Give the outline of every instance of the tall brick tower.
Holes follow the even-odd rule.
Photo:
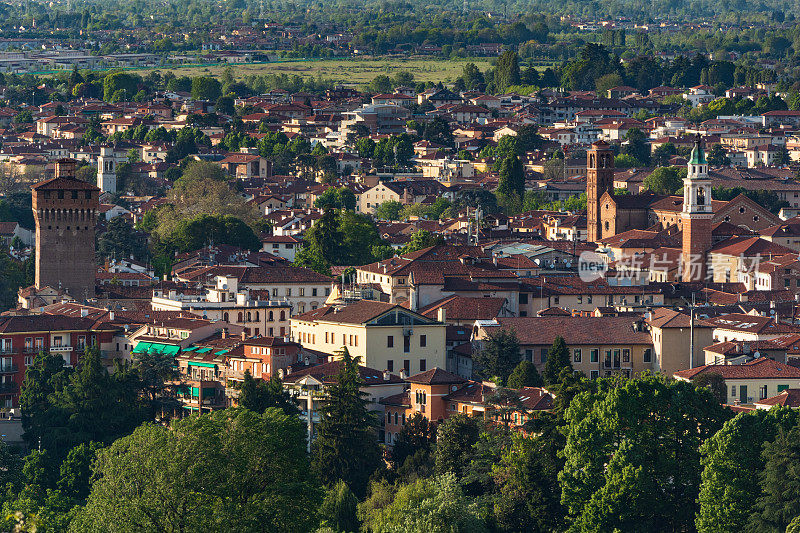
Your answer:
[[[95,251],[95,228],[99,205],[99,188],[75,178],[76,160],[62,159],[55,162],[55,178],[36,184],[32,189],[32,205],[36,228],[36,245],[35,286],[39,289],[45,286],[66,290],[75,300],[82,301],[94,296],[96,272]]]
[[[614,162],[614,156],[610,146],[605,141],[595,141],[587,152],[587,219],[588,241],[596,242],[600,239],[602,234],[600,210],[600,199],[606,191],[613,194]]]
[[[713,216],[711,201],[711,181],[708,175],[708,165],[701,143],[701,138],[698,133],[688,164],[687,176],[684,180],[684,194],[683,207],[681,215],[682,223],[682,281],[701,281],[705,279],[707,268],[707,253],[712,244],[711,227],[711,220]]]

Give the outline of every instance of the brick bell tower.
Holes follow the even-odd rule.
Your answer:
[[[684,192],[683,209],[681,214],[682,224],[682,280],[687,282],[704,280],[707,272],[707,253],[712,244],[711,227],[711,222],[713,215],[711,203],[711,181],[708,175],[708,164],[701,143],[701,138],[698,133],[688,164],[687,175],[684,181]]]
[[[96,273],[95,248],[95,229],[99,206],[99,189],[91,184],[75,178],[76,161],[71,159],[61,159],[55,162],[55,177],[32,186],[32,205],[36,228],[36,248],[35,285],[38,290],[46,286],[63,289],[79,302],[94,296]]]
[[[600,199],[606,191],[613,194],[614,164],[614,155],[609,144],[603,141],[595,141],[587,152],[587,223],[588,241],[597,242],[602,236],[600,205]]]

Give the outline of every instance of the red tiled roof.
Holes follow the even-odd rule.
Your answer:
[[[753,361],[739,365],[705,365],[691,369],[683,370],[674,373],[674,376],[685,379],[690,380],[701,374],[707,373],[709,374],[714,373],[719,374],[725,379],[800,379],[800,369],[785,364],[779,363],[766,357],[762,357]]]

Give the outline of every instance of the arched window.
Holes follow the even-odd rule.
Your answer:
[[[236,320],[240,323],[243,322],[243,316],[242,312],[238,312],[238,320]]]
[[[224,312],[223,315],[223,320],[227,322],[229,321],[229,314],[228,312]]]
[[[704,188],[701,187],[697,189],[697,205],[700,206],[704,206],[705,204],[705,192]]]
[[[251,312],[248,311],[247,314],[247,320],[248,322],[252,321],[252,317]]]
[[[285,311],[282,310],[280,313],[280,321],[285,321],[286,319]]]
[[[260,315],[259,311],[256,311],[255,314],[255,321],[260,321]]]
[[[273,311],[269,311],[268,320],[270,321],[274,321],[274,315]]]

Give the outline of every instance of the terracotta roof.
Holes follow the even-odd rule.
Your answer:
[[[284,382],[291,383],[297,382],[304,377],[311,376],[325,384],[336,383],[339,375],[344,364],[342,360],[338,360],[305,368],[291,373],[284,378]],[[404,381],[400,377],[394,374],[389,374],[389,380],[385,379],[384,372],[382,371],[359,365],[358,369],[359,374],[365,385],[378,385],[388,383],[401,383]]]
[[[755,405],[774,406],[781,406],[795,408],[800,407],[800,389],[796,388],[791,388],[785,390],[778,395],[755,402]]]
[[[721,329],[761,334],[774,334],[793,333],[798,329],[784,324],[779,324],[771,317],[752,315],[741,313],[733,313],[707,319],[707,323],[713,327]]]
[[[800,369],[785,364],[779,363],[766,357],[762,357],[753,361],[739,365],[705,365],[691,369],[683,370],[674,373],[674,376],[685,379],[690,380],[701,374],[708,373],[716,373],[721,375],[725,379],[800,379]]]
[[[506,303],[506,298],[500,298],[464,297],[462,296],[454,295],[442,299],[427,306],[419,310],[419,313],[433,319],[437,319],[439,309],[446,309],[446,320],[486,320],[494,318],[499,315]]]
[[[427,385],[452,384],[459,384],[467,381],[462,377],[437,367],[407,378],[407,381],[411,383]]]
[[[650,334],[645,331],[634,331],[633,326],[635,319],[626,316],[620,317],[571,317],[548,316],[544,317],[527,317],[501,318],[497,319],[500,328],[507,329],[514,329],[521,345],[551,345],[558,336],[563,336],[567,345],[597,345],[612,344],[617,345],[628,344],[651,345],[652,341]],[[490,333],[492,328],[486,328]]]

